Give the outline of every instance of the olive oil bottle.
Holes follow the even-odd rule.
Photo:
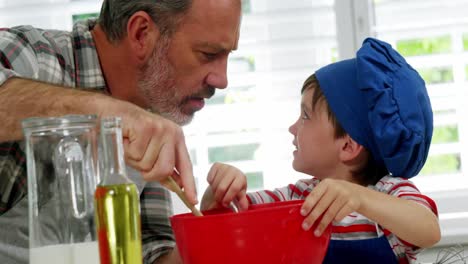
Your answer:
[[[109,117],[101,119],[101,127],[103,158],[103,166],[101,172],[102,181],[98,185],[95,192],[95,207],[96,225],[98,237],[100,260],[102,264],[142,264],[141,224],[140,215],[139,194],[135,184],[127,177],[123,155],[123,149],[121,125],[121,119],[117,117]]]

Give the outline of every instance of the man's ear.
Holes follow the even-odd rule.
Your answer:
[[[345,135],[341,140],[340,159],[344,162],[351,162],[355,161],[361,157],[362,157],[361,153],[365,152],[366,150],[363,146],[358,143],[348,135]]]
[[[131,16],[128,21],[127,26],[127,37],[130,47],[135,59],[137,60],[137,63],[142,64],[146,62],[152,54],[157,41],[161,35],[159,30],[151,18],[146,12],[142,11],[138,11]]]

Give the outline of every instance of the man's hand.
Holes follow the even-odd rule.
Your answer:
[[[162,182],[168,177],[172,175],[177,183],[181,184],[190,202],[197,204],[197,198],[191,161],[188,153],[182,128],[175,123],[156,114],[151,113],[128,102],[120,101],[117,106],[114,104],[105,110],[101,115],[106,116],[114,115],[122,117],[122,130],[124,142],[125,157],[127,164],[142,172],[143,178],[147,181],[157,181]],[[176,174],[173,174],[174,168],[178,170],[180,177]]]

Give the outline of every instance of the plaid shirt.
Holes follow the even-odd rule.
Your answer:
[[[90,20],[76,23],[72,32],[36,29],[30,26],[22,26],[11,28],[0,28],[0,87],[8,79],[14,77],[22,77],[73,88],[105,90],[105,81],[101,69],[94,42],[90,30],[95,25],[95,21]],[[151,263],[163,253],[175,246],[173,234],[168,218],[172,213],[170,195],[167,190],[157,183],[146,183],[140,198],[144,263]],[[27,196],[27,177],[24,142],[2,142],[0,146],[0,218],[8,217],[8,212]],[[9,237],[0,231],[0,245],[7,245],[18,238]],[[9,252],[0,250],[2,254]],[[23,242],[18,244],[28,244]],[[28,256],[24,256],[25,261]]]

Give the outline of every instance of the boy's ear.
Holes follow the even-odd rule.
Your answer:
[[[138,11],[131,16],[128,21],[127,26],[127,39],[134,57],[139,64],[145,63],[150,57],[160,36],[160,31],[151,18],[146,12],[142,11]]]
[[[340,158],[342,162],[351,162],[356,161],[362,157],[361,153],[365,152],[366,149],[361,145],[358,143],[348,135],[345,135],[342,139],[342,143],[340,153]]]

